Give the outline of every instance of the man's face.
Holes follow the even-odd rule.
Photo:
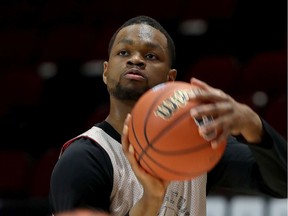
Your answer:
[[[166,37],[158,30],[148,25],[142,24],[138,24],[125,27],[117,35],[109,57],[109,61],[104,63],[104,68],[103,79],[111,96],[123,100],[131,100],[136,101],[145,92],[152,87],[160,83],[175,79],[176,75],[176,70],[170,70],[170,62]]]

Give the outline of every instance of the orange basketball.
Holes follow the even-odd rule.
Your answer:
[[[135,151],[135,156],[140,165],[149,173],[154,176],[167,180],[186,180],[194,178],[209,171],[215,166],[222,156],[226,146],[226,141],[216,149],[211,149],[211,144],[199,135],[198,129],[198,125],[214,120],[212,117],[203,117],[203,119],[195,119],[190,116],[190,109],[200,104],[194,100],[189,100],[188,93],[194,87],[189,83],[177,81],[160,84],[149,90],[141,97],[135,105],[131,113],[132,118],[129,124],[129,132],[128,137],[130,142],[133,146]]]

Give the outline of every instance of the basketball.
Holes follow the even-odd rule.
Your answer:
[[[212,117],[202,117],[202,119],[194,119],[190,114],[190,109],[198,105],[197,101],[189,99],[188,93],[194,87],[189,83],[178,81],[160,84],[152,88],[142,95],[133,108],[131,112],[131,120],[128,125],[129,131],[128,135],[129,141],[134,148],[135,157],[142,168],[152,175],[165,180],[187,180],[192,179],[205,173],[212,169],[217,163],[223,155],[226,145],[226,141],[215,149],[211,149],[211,144],[199,135],[198,128],[200,124],[204,124],[210,121],[214,121]]]

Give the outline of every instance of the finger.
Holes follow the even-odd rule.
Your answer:
[[[189,99],[195,99],[204,95],[205,95],[204,90],[200,88],[196,88],[194,87],[192,88],[188,91],[187,91]]]
[[[223,92],[223,91],[216,89],[215,89],[211,91],[205,90],[198,88],[193,88],[188,92],[188,96],[190,100],[196,100],[199,102],[197,103],[217,102],[228,101],[232,101],[231,97]]]
[[[124,153],[127,153],[129,150],[129,140],[128,138],[129,128],[128,126],[131,119],[131,115],[128,113],[126,118],[124,122],[122,133],[121,139],[122,147],[124,151]]]
[[[203,137],[206,141],[210,141],[216,138],[217,134],[217,130],[216,129],[215,124],[213,124],[214,118],[211,116],[203,116],[200,118],[194,118],[195,123],[197,124],[198,128],[199,135]]]
[[[227,140],[228,137],[231,133],[231,122],[230,124],[226,115],[226,119],[225,117],[216,119],[215,121],[213,118],[213,120],[204,124],[199,127],[199,133],[205,140],[210,142],[213,149],[218,148],[218,146],[222,143]]]
[[[198,129],[200,136],[201,136],[207,141],[211,141],[215,139],[218,135],[218,133],[216,129],[208,129],[207,131],[207,129],[203,127],[199,127],[199,131]]]
[[[219,116],[221,116],[229,114],[233,112],[233,105],[229,102],[220,102],[216,103],[209,103],[203,104],[196,106],[191,109],[190,110],[190,115],[194,118],[201,118],[204,116],[212,116],[215,118]]]
[[[163,180],[163,184],[165,189],[167,189],[171,181],[165,180]]]
[[[138,176],[141,171],[141,168],[138,163],[135,157],[135,152],[133,146],[131,144],[127,143],[127,148],[125,148],[124,153],[131,166],[132,170],[134,171],[137,176]]]
[[[204,89],[208,90],[206,89],[213,88],[210,86],[205,82],[198,79],[194,77],[192,77],[190,81],[190,83],[200,88]]]
[[[194,87],[196,90],[195,94],[191,94],[191,99],[193,99],[196,94],[197,99],[198,98],[205,98],[210,100],[215,99],[213,100],[218,101],[221,99],[230,99],[231,97],[223,92],[222,90],[215,88],[207,84],[207,83],[193,77],[192,79],[191,77],[191,82],[190,82]],[[201,90],[203,91],[199,91],[199,89]]]
[[[122,137],[121,135],[121,140],[122,146],[124,153],[127,153],[129,149],[128,150],[129,145],[128,136],[128,127],[129,126],[125,125],[123,127]]]
[[[229,130],[225,129],[226,130],[222,130],[222,131],[217,138],[218,139],[213,140],[212,142],[211,140],[211,147],[214,149],[218,148],[220,145],[224,144],[224,141],[225,143],[227,139],[230,134]]]
[[[201,136],[207,141],[214,141],[219,139],[221,140],[223,136],[227,136],[223,138],[225,139],[229,136],[226,134],[230,134],[230,127],[231,127],[228,120],[227,122],[227,118],[219,118],[215,120],[212,116],[207,116],[209,117],[203,116],[202,115],[202,119],[196,118],[194,118],[195,122],[196,123],[198,127],[198,131]]]
[[[141,182],[146,178],[147,178],[147,172],[144,170],[136,159],[135,156],[134,147],[130,144],[128,148],[128,152],[129,152],[126,157],[127,157],[128,160],[130,164],[133,171],[137,177]]]
[[[127,116],[124,122],[124,124],[121,138],[122,146],[124,153],[130,164],[134,172],[137,173],[138,176],[140,176],[144,171],[139,165],[135,157],[135,152],[133,146],[130,144],[128,136],[129,130],[129,126],[128,128],[129,123],[131,120],[131,114],[127,114]]]

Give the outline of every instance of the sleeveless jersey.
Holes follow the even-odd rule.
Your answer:
[[[110,207],[111,215],[116,216],[122,216],[128,213],[129,211],[142,196],[143,192],[143,187],[137,179],[131,167],[129,162],[123,152],[121,144],[110,136],[99,127],[93,126],[92,128],[80,135],[64,144],[60,153],[60,157],[67,147],[76,139],[80,137],[87,137],[93,140],[101,146],[109,154],[113,168],[113,188],[110,197],[111,202]],[[202,175],[189,181],[175,181],[171,182],[167,189],[163,203],[158,215],[161,216],[206,216],[206,192],[207,174]]]

